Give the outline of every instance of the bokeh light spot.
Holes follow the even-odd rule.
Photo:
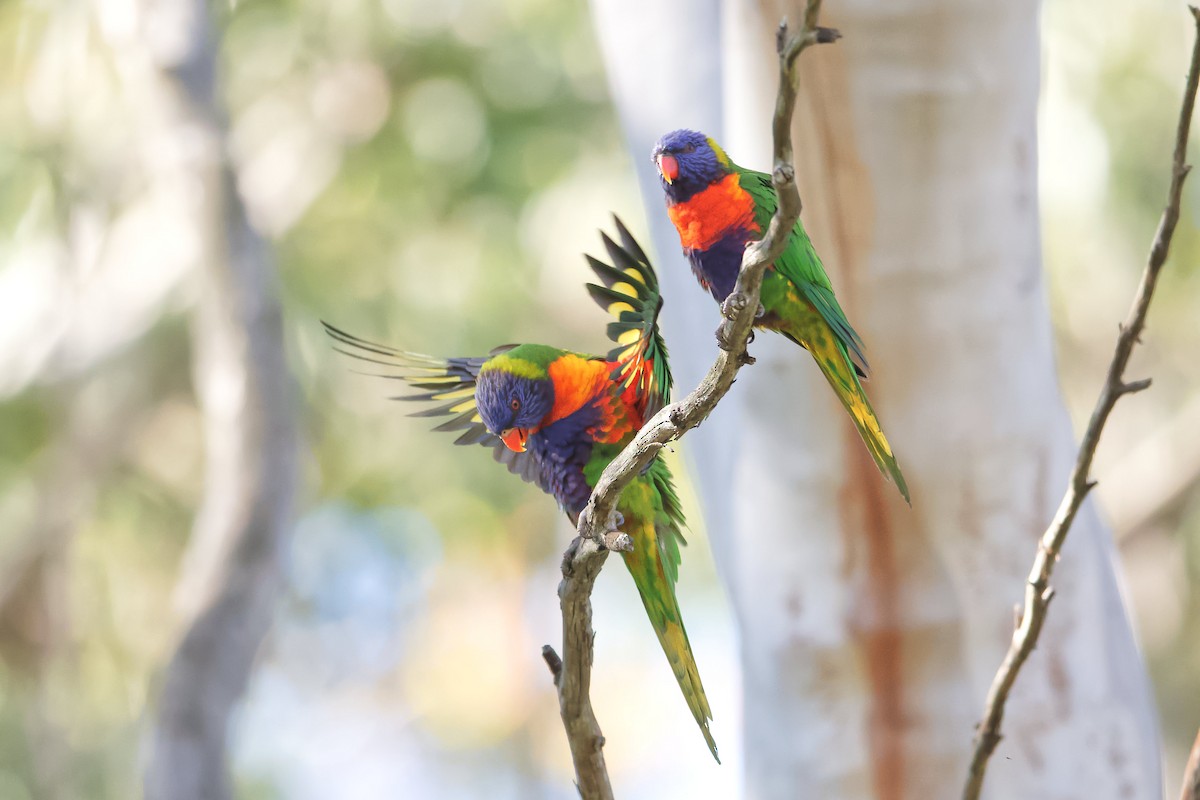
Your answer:
[[[461,82],[450,78],[434,78],[415,85],[405,99],[402,114],[403,130],[415,154],[419,157],[445,165],[471,175],[481,166],[486,156],[487,121],[483,107],[476,95]]]

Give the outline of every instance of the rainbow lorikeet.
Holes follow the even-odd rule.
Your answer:
[[[398,350],[361,339],[325,324],[343,353],[397,370],[388,377],[402,379],[423,392],[399,399],[440,403],[413,416],[451,416],[434,430],[462,432],[455,444],[480,444],[493,449],[496,460],[556,498],[574,525],[604,468],[668,400],[672,381],[657,320],[662,303],[655,274],[644,253],[618,219],[620,246],[602,234],[612,265],[586,257],[603,285],[587,284],[590,295],[617,319],[608,325],[608,335],[617,345],[605,356],[586,355],[538,344],[500,346],[487,357],[442,359]],[[623,492],[617,507],[621,530],[633,540],[633,551],[621,553],[688,705],[715,759],[718,751],[708,725],[712,716],[683,623],[675,591],[685,522],[668,466],[658,457]]]
[[[680,237],[683,249],[699,282],[721,303],[733,291],[746,245],[763,237],[778,203],[769,175],[736,166],[717,143],[698,131],[682,129],[665,134],[652,150],[666,198],[668,213]],[[879,469],[893,480],[906,502],[911,503],[905,480],[860,381],[869,374],[861,340],[848,321],[835,296],[829,279],[802,223],[797,220],[783,254],[765,273],[761,291],[762,310],[755,326],[777,331],[808,350],[850,415]]]

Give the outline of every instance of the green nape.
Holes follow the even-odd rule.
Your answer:
[[[536,380],[547,378],[549,365],[568,352],[548,345],[532,344],[522,344],[494,356],[482,365],[480,372],[501,371],[525,378]]]

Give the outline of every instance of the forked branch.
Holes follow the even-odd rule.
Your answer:
[[[601,751],[604,741],[588,697],[593,656],[590,593],[606,554],[605,538],[613,532],[611,523],[621,491],[649,464],[662,447],[703,422],[732,385],[739,368],[754,361],[746,352],[766,267],[781,255],[802,208],[795,181],[790,130],[796,100],[798,56],[811,45],[835,42],[841,35],[834,29],[817,27],[821,0],[808,0],[802,28],[790,36],[786,22],[780,24],[777,40],[780,81],[773,121],[774,157],[772,180],[779,202],[764,238],[746,248],[735,288],[722,305],[723,321],[716,334],[720,348],[717,358],[696,389],[681,400],[663,407],[603,472],[578,523],[578,534],[563,559],[563,580],[559,588],[563,619],[563,657],[560,663],[552,649],[544,653],[556,680],[561,714],[571,748],[578,786],[585,800],[613,797]]]

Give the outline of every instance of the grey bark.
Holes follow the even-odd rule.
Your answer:
[[[201,243],[201,296],[193,322],[196,387],[204,417],[206,452],[206,488],[181,576],[181,600],[189,615],[188,626],[166,670],[150,737],[144,795],[150,800],[224,800],[233,796],[228,757],[228,732],[231,713],[245,689],[256,653],[270,624],[281,581],[283,553],[293,516],[297,442],[293,389],[284,353],[282,317],[275,277],[265,245],[251,225],[236,192],[226,148],[225,127],[214,93],[215,48],[207,6],[197,0],[173,0],[145,7],[148,34],[159,37],[149,48],[159,56],[176,108],[177,135],[193,142],[183,172],[198,188],[194,220]]]

